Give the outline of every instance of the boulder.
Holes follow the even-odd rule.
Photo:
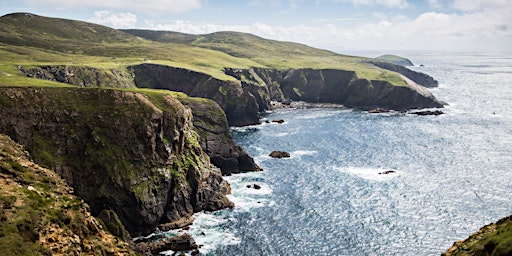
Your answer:
[[[291,155],[287,152],[281,151],[272,151],[269,155],[270,157],[275,158],[289,158],[290,156]]]
[[[426,111],[419,111],[411,112],[411,114],[414,114],[422,116],[430,115],[434,115],[436,116],[444,114],[444,112],[439,110],[433,110],[435,111],[428,110],[424,110]]]
[[[171,250],[174,251],[180,251],[197,250],[198,248],[197,244],[196,244],[194,239],[188,234],[179,235],[174,237],[161,239],[156,241],[152,241],[136,242],[135,246],[136,250],[140,252],[144,255],[150,256],[160,254],[158,253]]]

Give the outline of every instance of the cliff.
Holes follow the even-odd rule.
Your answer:
[[[431,93],[420,87],[409,84],[398,86],[384,80],[369,80],[359,78],[355,71],[350,71],[331,69],[291,69],[283,70],[267,68],[255,68],[241,69],[225,68],[225,73],[238,81],[222,81],[205,74],[179,68],[153,64],[143,64],[129,67],[133,71],[136,86],[140,87],[178,91],[197,97],[209,98],[217,102],[225,112],[230,125],[237,126],[254,124],[259,122],[259,112],[270,109],[270,100],[282,101],[289,100],[317,103],[331,103],[342,104],[351,108],[365,109],[382,108],[397,110],[443,107],[442,103],[436,100]],[[413,78],[420,77],[409,70]]]
[[[128,244],[108,233],[103,227],[98,220],[92,217],[87,204],[73,194],[73,189],[66,184],[57,174],[30,161],[28,153],[19,145],[6,136],[0,133],[0,251],[6,255],[136,255]]]
[[[193,129],[192,112],[169,93],[146,91],[142,93],[123,90],[66,88],[1,88],[0,93],[0,132],[8,135],[27,149],[35,161],[53,169],[71,185],[77,194],[90,204],[92,214],[97,216],[104,210],[113,210],[129,232],[136,235],[149,233],[158,225],[187,219],[195,212],[203,210],[215,210],[234,206],[225,196],[230,186],[222,179],[220,170],[212,165],[198,143],[198,135]]]
[[[494,223],[492,223],[483,227],[468,238],[462,241],[455,242],[453,246],[446,251],[442,256],[465,256],[474,255],[478,256],[493,255],[499,256],[512,255],[512,216],[508,216]]]
[[[430,76],[423,73],[417,72],[409,69],[401,65],[394,64],[389,62],[377,60],[370,60],[367,62],[381,68],[399,73],[410,79],[416,83],[425,87],[430,88],[439,86],[439,82]]]
[[[205,74],[183,69],[172,68],[165,66],[143,64],[139,68],[131,67],[127,70],[111,69],[100,69],[84,66],[39,66],[28,68],[21,66],[17,67],[24,76],[69,84],[81,87],[113,87],[128,88],[137,86],[164,89],[173,85],[180,85],[174,90],[185,92],[191,95],[201,95],[212,98],[223,104],[226,113],[230,114],[231,125],[253,124],[259,121],[258,109],[254,107],[255,103],[254,97],[245,91],[235,82],[228,82],[215,79]],[[248,171],[256,171],[260,169],[254,161],[242,148],[235,144],[230,132],[225,113],[218,105],[211,101],[187,97],[177,97],[181,102],[188,105],[192,110],[194,124],[193,128],[199,135],[200,144],[215,166],[219,167],[224,175]],[[219,92],[230,92],[224,94]]]

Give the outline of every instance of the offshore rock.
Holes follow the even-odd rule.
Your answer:
[[[172,250],[173,251],[184,251],[198,249],[198,247],[195,242],[193,238],[188,234],[184,234],[170,238],[162,239],[157,241],[149,242],[142,242],[136,243],[136,249],[144,255],[150,256],[159,254],[160,252]]]
[[[287,152],[281,151],[272,151],[269,155],[270,157],[275,158],[289,158],[290,156],[291,155]]]
[[[197,135],[193,128],[191,109],[184,106],[170,94],[156,93],[145,94],[108,89],[56,88],[1,88],[0,93],[0,132],[7,134],[30,152],[34,160],[57,171],[91,207],[91,212],[96,216],[106,209],[115,212],[127,230],[135,236],[152,232],[157,225],[177,220],[202,210],[216,210],[234,206],[224,195],[230,190],[228,184],[223,180],[219,169],[210,164],[209,159],[197,142]]]

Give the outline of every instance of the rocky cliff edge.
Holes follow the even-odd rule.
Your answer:
[[[216,210],[234,206],[225,196],[229,191],[229,185],[222,178],[220,170],[212,165],[199,144],[199,137],[193,128],[192,111],[169,93],[154,92],[149,90],[144,93],[122,90],[70,88],[0,88],[0,132],[8,135],[27,149],[35,161],[54,170],[72,186],[77,194],[90,204],[92,214],[96,216],[105,209],[114,211],[131,235],[146,234],[153,231],[158,225],[189,220],[192,213],[204,210]]]

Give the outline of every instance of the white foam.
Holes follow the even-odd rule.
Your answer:
[[[318,151],[310,150],[296,150],[291,153],[291,157],[300,157],[306,155],[315,155],[319,152]]]
[[[401,172],[397,170],[390,168],[380,168],[360,167],[341,167],[336,169],[342,172],[346,173],[368,180],[381,181],[385,181],[390,180],[397,177],[401,175]],[[384,174],[384,172],[388,172],[386,171],[393,171],[392,173]]]

